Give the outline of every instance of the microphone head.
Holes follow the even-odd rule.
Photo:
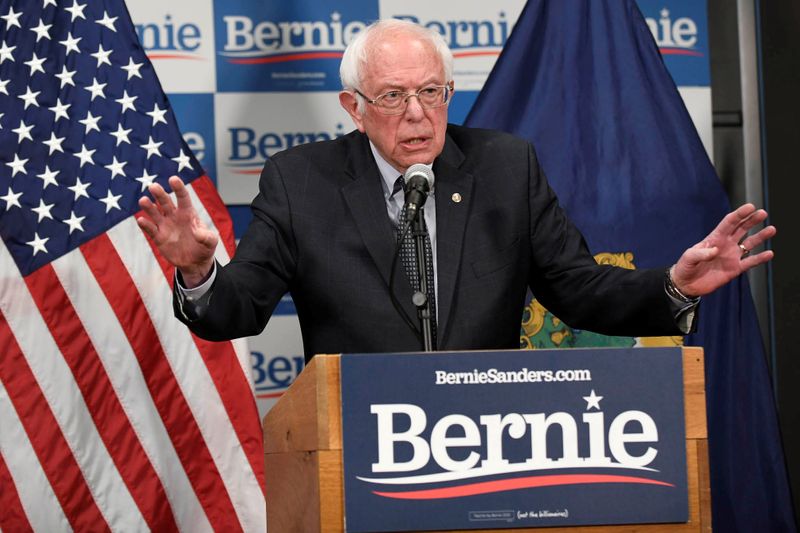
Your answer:
[[[427,181],[427,189],[425,192],[427,193],[433,190],[434,182],[434,174],[430,166],[422,164],[413,164],[408,168],[404,174],[404,177],[406,185],[406,191],[408,191],[410,186],[416,182],[418,183],[420,179]]]

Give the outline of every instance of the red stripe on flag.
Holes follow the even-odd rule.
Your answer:
[[[232,221],[228,213],[227,209],[210,179],[205,175],[191,182],[191,186],[203,204],[221,237],[227,251],[229,257],[233,257],[235,250],[235,241]]]
[[[243,394],[243,391],[251,391],[251,386],[243,372],[231,342],[211,342],[200,338],[192,333],[192,337],[202,357],[221,399],[227,414],[262,491],[265,492],[265,477],[263,465],[263,435],[261,431],[257,406],[253,394]],[[142,231],[169,284],[173,285],[175,268],[166,261],[147,234]],[[203,200],[209,213],[218,213],[215,207],[211,207]],[[217,193],[213,190],[203,192],[219,199]],[[193,188],[200,179],[192,182]],[[204,198],[198,191],[198,197]],[[221,218],[230,219],[226,216]]]
[[[15,532],[33,532],[32,526],[31,526],[21,502],[13,479],[3,458],[2,454],[0,454],[0,531]]]
[[[102,440],[132,497],[151,530],[178,530],[172,507],[167,499],[165,490],[124,411],[100,358],[71,302],[52,267],[48,264],[24,279],[67,364],[70,368]]]
[[[133,281],[107,235],[103,234],[84,244],[80,248],[88,264],[115,313],[136,355],[150,393],[183,467],[213,529],[219,531],[242,531],[228,492],[209,451],[199,427],[180,388],[161,345],[155,328]]]
[[[82,531],[111,531],[100,511],[54,415],[35,378],[4,316],[0,312],[0,354],[0,377],[23,426],[45,474],[73,530]]]

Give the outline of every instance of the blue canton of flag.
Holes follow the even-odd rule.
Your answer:
[[[160,181],[163,185],[171,174],[179,174],[187,183],[203,172],[181,137],[172,112],[131,25],[119,24],[128,17],[124,4],[115,2],[72,2],[71,6],[57,5],[55,0],[15,5],[3,2],[0,30],[0,162],[0,233],[24,276],[87,241],[139,210],[137,200],[148,184]]]

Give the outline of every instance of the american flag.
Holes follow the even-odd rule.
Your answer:
[[[0,337],[0,531],[122,530],[263,531],[265,527],[262,439],[244,345],[236,343],[211,344],[192,336],[171,314],[172,267],[164,263],[136,223],[137,200],[151,181],[163,184],[175,173],[185,181],[202,217],[223,236],[216,256],[225,263],[233,251],[232,226],[213,186],[182,139],[173,114],[121,0],[0,0]]]

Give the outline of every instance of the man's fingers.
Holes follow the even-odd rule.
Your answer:
[[[774,252],[771,250],[766,250],[756,254],[749,255],[741,260],[742,271],[746,271],[752,268],[767,262],[771,260],[774,256]]]
[[[773,226],[767,226],[753,235],[747,237],[741,241],[741,245],[750,250],[756,249],[765,242],[775,236],[777,232],[776,228]]]
[[[151,238],[155,238],[157,231],[157,226],[151,221],[145,217],[137,217],[136,221],[139,227]]]
[[[169,179],[169,184],[176,196],[177,204],[178,209],[188,209],[192,207],[191,197],[183,181],[177,176],[171,176]]]
[[[138,204],[143,211],[154,223],[156,225],[160,224],[163,219],[163,216],[161,212],[158,208],[150,199],[145,196],[139,198]]]
[[[155,183],[150,185],[148,189],[159,208],[164,215],[168,215],[173,212],[175,208],[170,197],[160,184]]]

